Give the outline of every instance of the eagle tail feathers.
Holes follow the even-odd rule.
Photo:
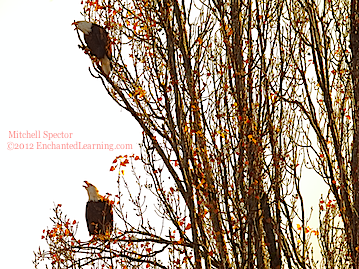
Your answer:
[[[100,60],[103,72],[107,75],[109,75],[110,72],[112,68],[111,67],[111,62],[106,55],[105,57]]]

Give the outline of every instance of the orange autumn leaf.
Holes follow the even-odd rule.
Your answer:
[[[191,229],[191,223],[188,223],[186,227],[185,226],[185,230],[187,230]]]
[[[121,167],[122,166],[126,166],[129,162],[126,156],[126,159],[122,162],[120,162]]]
[[[114,171],[116,167],[112,166],[111,165],[110,171]]]

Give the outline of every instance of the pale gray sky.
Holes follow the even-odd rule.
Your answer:
[[[80,14],[82,7],[79,0],[17,0],[0,0],[1,40],[0,44],[1,58],[0,72],[1,156],[1,167],[0,171],[2,199],[0,229],[2,233],[0,256],[2,268],[32,268],[33,253],[43,242],[41,238],[42,230],[51,224],[49,217],[53,216],[52,210],[54,203],[61,203],[63,211],[71,218],[80,221],[79,236],[86,240],[88,235],[84,217],[87,194],[82,186],[84,179],[96,185],[102,194],[109,192],[115,193],[117,174],[109,171],[113,160],[118,155],[140,153],[138,144],[141,140],[141,132],[134,120],[109,97],[99,80],[93,78],[87,69],[91,64],[90,59],[78,47],[79,42],[72,21],[84,19]],[[37,150],[37,143],[52,143],[94,143],[133,144],[133,150]],[[31,133],[40,130],[41,138],[23,139],[9,138],[9,132],[18,131]],[[73,134],[71,139],[58,138],[50,141],[43,137],[45,131],[53,133],[63,132]],[[21,149],[7,150],[16,144],[31,147],[32,142],[34,149]]]

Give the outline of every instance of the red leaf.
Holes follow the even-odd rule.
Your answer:
[[[191,229],[191,223],[188,223],[186,227],[185,226],[185,230],[187,230]]]
[[[126,158],[123,162],[120,162],[121,167],[122,166],[126,166],[129,162],[130,161]]]
[[[114,171],[117,166],[116,164],[116,167],[112,166],[111,165],[110,171]]]

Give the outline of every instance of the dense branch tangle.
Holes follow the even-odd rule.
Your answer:
[[[347,75],[349,62],[348,55],[347,23],[340,23],[346,17],[337,1],[325,2],[321,8],[310,1],[245,1],[233,0],[185,1],[167,0],[101,1],[86,1],[84,9],[86,19],[106,26],[114,46],[113,73],[108,77],[101,77],[110,96],[133,116],[143,129],[143,162],[154,184],[147,185],[159,199],[159,209],[169,228],[169,240],[154,234],[153,244],[165,244],[172,252],[168,268],[284,268],[308,268],[314,265],[310,255],[308,236],[304,229],[307,225],[303,199],[300,190],[301,169],[313,152],[317,158],[312,165],[330,187],[336,198],[347,229],[352,229],[348,241],[353,256],[357,240],[354,235],[356,230],[355,211],[351,208],[349,176],[350,156],[351,124],[343,111],[350,111],[352,95]],[[147,239],[154,230],[143,222],[137,227],[129,226],[139,241]],[[314,129],[319,146],[313,145],[306,127],[308,123]],[[153,266],[156,260],[153,255],[142,260]],[[328,213],[327,218],[332,224],[334,217]],[[292,222],[297,222],[302,229],[297,230]],[[335,243],[322,245],[335,249]],[[331,46],[336,47],[336,54],[329,50]],[[315,69],[310,69],[308,62],[313,63]],[[190,226],[184,225],[183,220],[189,221]],[[336,93],[333,104],[333,86]]]
[[[168,203],[165,198],[166,186],[161,183],[159,173],[170,174],[186,205],[191,223],[191,235],[176,224],[179,217],[169,203],[165,207],[165,213],[172,222],[183,240],[190,242],[194,253],[194,267],[240,268],[244,266],[263,268],[263,266],[280,267],[282,262],[282,248],[287,253],[292,252],[296,244],[294,239],[284,244],[286,230],[281,227],[281,206],[286,194],[282,187],[288,185],[294,173],[292,172],[285,181],[285,158],[290,159],[291,164],[295,164],[297,157],[289,155],[294,149],[288,145],[292,130],[282,128],[293,125],[295,115],[289,111],[291,106],[276,97],[285,94],[284,83],[288,65],[284,49],[291,42],[282,38],[281,28],[278,24],[284,11],[284,3],[280,1],[251,2],[193,1],[164,1],[123,2],[101,9],[88,5],[85,14],[92,20],[105,18],[117,52],[114,72],[108,81],[111,85],[109,92],[114,99],[134,116],[144,130],[148,158],[154,161],[147,164],[157,187],[157,194],[162,203]],[[302,264],[305,257],[295,256],[289,263]],[[148,156],[154,153],[147,149],[154,149],[160,159]],[[289,217],[284,223],[289,223],[293,220]]]
[[[337,227],[331,227],[338,230],[333,235],[323,234],[321,240],[321,245],[326,247],[324,252],[332,255],[322,255],[327,267],[340,266],[344,268],[358,268],[359,262],[357,247],[359,242],[358,233],[358,179],[356,172],[359,165],[356,153],[358,152],[359,144],[354,139],[358,134],[354,127],[358,120],[355,116],[355,94],[356,90],[352,83],[356,80],[355,72],[351,73],[351,68],[356,69],[353,65],[357,60],[358,54],[353,46],[357,39],[354,34],[357,20],[354,18],[357,11],[357,1],[351,1],[352,6],[350,9],[350,1],[325,1],[313,3],[308,1],[291,2],[290,13],[290,22],[297,37],[297,44],[291,48],[292,54],[297,58],[292,60],[296,67],[292,76],[299,80],[290,86],[289,92],[293,95],[288,100],[297,105],[301,112],[308,120],[318,142],[318,146],[308,143],[309,147],[315,152],[316,159],[312,166],[329,186],[333,195],[338,203],[338,207],[342,221]],[[322,220],[323,227],[334,222],[332,214],[326,214]],[[345,235],[341,233],[345,230]]]

